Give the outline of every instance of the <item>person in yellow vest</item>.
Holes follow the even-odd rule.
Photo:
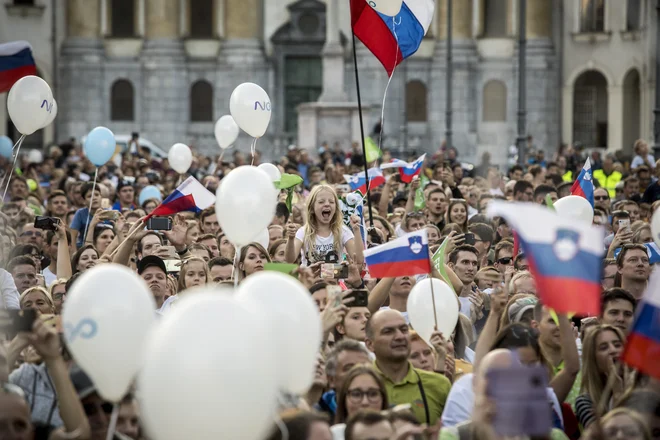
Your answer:
[[[614,198],[616,195],[615,187],[622,179],[622,174],[614,169],[614,159],[611,155],[607,155],[603,162],[603,168],[593,171],[593,178],[597,180],[602,188],[604,188],[608,191],[610,198]]]

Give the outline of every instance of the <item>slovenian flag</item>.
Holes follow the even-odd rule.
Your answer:
[[[15,82],[25,76],[33,75],[37,75],[36,65],[32,53],[32,49],[30,45],[27,41],[15,41],[7,43],[0,44],[0,94],[9,91]]]
[[[400,12],[395,17],[387,16],[378,12],[370,6],[368,0],[351,0],[351,23],[354,34],[376,57],[384,67],[390,77],[396,66],[416,52],[428,30],[434,15],[435,5],[434,0],[403,0]]]
[[[652,242],[646,243],[641,243],[646,247],[649,260],[649,264],[653,264],[660,263],[660,249],[656,243]],[[622,248],[616,248],[614,251],[614,258],[617,258]]]
[[[589,157],[587,158],[582,170],[573,184],[571,188],[571,194],[574,195],[580,196],[588,200],[593,208],[594,206],[594,188],[592,171]]]
[[[408,183],[412,182],[413,178],[421,173],[425,158],[426,154],[424,154],[413,162],[409,163],[399,159],[392,159],[390,163],[384,164],[381,165],[380,169],[394,168],[398,168],[401,180],[404,183]]]
[[[365,261],[371,277],[378,278],[406,276],[431,273],[431,263],[429,253],[428,240],[426,228],[410,233],[389,242],[364,251]]]
[[[511,227],[515,229],[535,280],[541,301],[548,307],[560,313],[574,313],[582,316],[600,314],[601,277],[604,231],[601,227],[597,227],[561,217],[554,211],[540,205],[525,203],[513,203],[494,200],[488,205],[488,215],[503,217]]]
[[[360,191],[363,195],[367,193],[367,181],[365,177],[365,173],[362,172],[354,175],[344,175],[345,180],[349,185],[352,191]],[[376,168],[372,168],[368,170],[369,184],[369,189],[372,189],[385,183],[385,179],[380,169]]]
[[[660,273],[653,271],[643,298],[638,305],[635,319],[631,332],[628,336],[622,359],[627,364],[643,373],[660,379],[660,328],[658,324],[660,320]]]
[[[167,216],[185,211],[190,211],[198,213],[214,204],[216,199],[215,195],[204,187],[198,180],[193,177],[188,177],[185,181],[180,184],[160,205],[156,207],[148,217],[161,216]]]

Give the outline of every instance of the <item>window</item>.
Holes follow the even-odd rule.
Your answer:
[[[35,1],[33,0],[13,0],[13,4],[15,5],[22,6],[33,6],[35,5]]]
[[[486,83],[483,90],[483,122],[502,122],[506,121],[507,107],[507,90],[506,86],[502,81],[496,80],[491,80]]]
[[[406,89],[406,114],[408,122],[427,122],[427,89],[424,83],[417,80],[407,82]]]
[[[118,80],[112,85],[111,94],[111,120],[116,121],[134,121],[134,90],[132,84],[127,80],[123,80]]]
[[[190,93],[190,120],[193,122],[207,122],[213,120],[213,88],[211,84],[204,80],[199,80],[192,85]]]
[[[133,0],[111,0],[111,28],[112,36],[120,38],[131,38],[135,36],[135,6]]]
[[[626,30],[631,31],[640,29],[641,25],[641,0],[627,0],[626,23]]]
[[[294,133],[297,129],[297,106],[302,103],[313,102],[317,101],[322,91],[322,78],[323,76],[321,58],[314,56],[305,57],[299,56],[291,56],[285,58],[285,67],[284,71],[285,85],[285,131]]]
[[[489,38],[499,38],[507,36],[507,1],[503,0],[484,0],[483,4],[484,8],[484,37]]]
[[[193,38],[213,38],[214,34],[213,25],[214,21],[213,6],[213,0],[190,0],[190,36]]]
[[[580,28],[581,32],[604,32],[605,16],[605,0],[581,0],[580,7]]]

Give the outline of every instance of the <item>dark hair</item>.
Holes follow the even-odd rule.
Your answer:
[[[206,209],[201,212],[199,217],[200,225],[203,224],[204,219],[213,215],[216,215],[215,207],[211,207]]]
[[[499,258],[499,255],[501,251],[505,249],[511,249],[512,253],[513,251],[513,247],[514,247],[513,243],[505,239],[506,240],[502,240],[495,246],[494,253],[494,259],[496,262]]]
[[[553,186],[545,184],[541,184],[536,187],[534,191],[534,200],[536,200],[539,196],[544,197],[548,194],[552,192],[556,192],[556,188]]]
[[[18,256],[13,258],[8,262],[6,270],[11,273],[16,266],[23,265],[30,265],[36,269],[37,269],[36,263],[34,261],[31,257],[24,255]]]
[[[616,260],[617,268],[622,268],[624,259],[628,251],[633,250],[638,250],[644,252],[648,256],[648,250],[644,245],[640,244],[626,244],[621,247],[621,250],[617,256]]]
[[[643,415],[650,414],[654,415],[656,417],[660,417],[660,394],[654,391],[646,389],[636,389],[631,392],[619,406],[622,407],[632,409]]]
[[[312,295],[316,292],[323,289],[327,288],[328,284],[328,283],[321,281],[319,281],[312,285],[309,289],[310,294],[312,294]]]
[[[101,224],[96,225],[93,232],[93,242],[96,246],[96,242],[100,235],[107,230],[108,230],[112,231],[115,235],[114,230],[111,225],[109,225],[101,223]]]
[[[316,422],[329,423],[328,418],[326,415],[317,412],[296,410],[284,415],[281,418],[288,432],[288,438],[292,440],[299,439],[308,439],[311,425]],[[267,440],[282,440],[283,438],[282,434],[279,428],[275,427],[271,433],[267,438]]]
[[[469,232],[473,233],[479,237],[482,241],[492,243],[494,239],[494,232],[492,227],[486,224],[482,223],[475,223],[468,227]]]
[[[635,176],[630,176],[624,179],[624,188],[628,186],[629,182],[630,183],[636,182],[639,183],[639,179]]]
[[[519,261],[526,258],[526,256],[524,252],[520,252],[515,256],[514,261],[514,267],[517,271],[518,269],[518,267]]]
[[[400,411],[390,411],[389,417],[389,421],[393,424],[398,421],[402,421],[416,426],[420,426],[420,422],[411,410],[402,410]]]
[[[352,368],[343,382],[341,389],[337,391],[337,396],[336,400],[337,406],[335,418],[335,423],[345,423],[348,417],[346,405],[346,400],[348,395],[348,391],[352,381],[358,376],[365,374],[370,375],[377,384],[381,392],[382,402],[381,411],[389,408],[387,392],[384,382],[380,375],[370,366],[366,365],[357,365]]]
[[[358,424],[363,424],[369,427],[383,422],[394,423],[387,416],[379,412],[367,410],[360,410],[349,418],[346,422],[346,426],[344,434],[344,440],[353,440],[353,433],[354,427]]]
[[[59,190],[59,189],[51,192],[48,198],[49,201],[56,197],[63,197],[67,198],[67,202],[68,202],[68,198],[66,194],[63,190]]]
[[[210,269],[215,266],[220,266],[225,267],[223,266],[233,265],[233,261],[227,258],[222,256],[218,256],[211,259],[208,263],[208,265],[209,269]]]
[[[636,306],[636,301],[634,297],[631,293],[626,290],[619,287],[614,287],[603,291],[601,298],[601,309],[600,316],[602,317],[606,309],[607,305],[611,302],[618,300],[622,300],[630,302],[634,313]]]
[[[279,239],[274,242],[269,246],[268,251],[269,255],[273,258],[278,247],[283,244],[286,244],[287,240],[288,239],[283,238]]]
[[[512,166],[511,166],[508,171],[508,173],[509,175],[515,172],[515,171],[519,171],[524,172],[523,167],[517,164]],[[515,193],[515,190],[514,191]]]
[[[161,236],[158,232],[152,231],[147,231],[144,236],[138,240],[137,245],[137,252],[142,253],[143,249],[142,244],[142,240],[146,237],[152,235],[154,235],[158,237],[161,244],[162,245],[163,244],[163,240]]]
[[[290,214],[288,208],[286,204],[282,202],[278,202],[276,206],[275,216],[278,217],[284,217],[285,223],[288,222],[289,216]]]
[[[36,251],[37,254],[41,255],[41,250],[36,245],[29,243],[25,244],[18,244],[12,248],[8,256],[8,260],[12,259],[19,256],[25,256],[29,257],[32,253],[32,251]]]
[[[435,188],[428,192],[427,199],[430,199],[431,196],[436,193],[442,193],[445,197],[445,198],[447,197],[444,191],[444,190],[439,187]]]
[[[84,251],[88,250],[89,249],[93,249],[96,253],[98,259],[99,255],[98,252],[95,247],[91,244],[86,244],[76,251],[76,253],[72,256],[71,261],[72,270],[74,274],[79,272],[77,268],[77,266],[82,255]]]
[[[81,272],[77,272],[73,274],[72,277],[67,280],[65,284],[65,293],[69,291],[71,287],[74,283],[82,274]]]
[[[528,188],[533,189],[533,184],[525,180],[520,180],[515,183],[513,190],[513,194],[514,196],[519,193],[524,193]]]
[[[57,235],[56,231],[54,231],[49,230],[46,234],[46,241],[47,245],[51,245],[53,240],[53,238],[57,237]],[[67,229],[65,230],[67,241],[70,245],[72,241],[71,232]]]
[[[87,196],[85,195],[94,188],[94,186],[93,182],[86,182],[82,185],[81,190],[81,195],[83,199]],[[94,191],[99,191],[100,193],[100,189],[97,185]]]
[[[469,252],[473,253],[478,259],[479,255],[477,250],[474,246],[470,245],[464,244],[462,245],[457,247],[450,253],[448,261],[453,264],[456,264],[458,258],[458,254],[463,251],[465,252]]]

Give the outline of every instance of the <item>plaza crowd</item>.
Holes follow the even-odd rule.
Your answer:
[[[69,291],[80,275],[97,265],[113,263],[128,266],[143,278],[155,298],[159,316],[167,313],[191,286],[232,284],[260,271],[270,262],[297,264],[297,274],[318,306],[323,327],[323,346],[319,352],[315,381],[306,394],[282,399],[281,418],[291,440],[333,440],[500,439],[494,421],[508,407],[490,397],[489,371],[521,365],[542,366],[548,373],[547,404],[553,427],[541,439],[660,439],[660,388],[654,379],[630,369],[619,361],[639,301],[647,285],[652,268],[645,244],[653,241],[648,220],[660,204],[660,163],[655,163],[644,140],[635,144],[634,158],[590,153],[595,187],[594,222],[608,230],[603,245],[601,314],[577,318],[554,314],[540,302],[524,251],[518,251],[506,221],[484,215],[488,203],[495,199],[544,204],[547,196],[554,201],[567,195],[587,156],[567,145],[547,160],[542,150],[531,150],[524,166],[515,165],[502,172],[485,157],[476,167],[464,166],[453,147],[427,155],[422,176],[403,184],[396,169],[385,170],[386,184],[370,189],[371,211],[365,206],[367,248],[374,247],[416,230],[426,229],[432,253],[447,239],[445,267],[461,308],[459,319],[451,334],[434,333],[428,344],[408,325],[407,298],[420,276],[372,279],[365,270],[360,222],[344,223],[339,200],[349,192],[343,175],[362,172],[365,158],[357,144],[347,151],[324,144],[316,154],[290,146],[286,155],[273,162],[285,173],[301,175],[304,183],[295,188],[290,211],[283,190],[269,232],[268,247],[253,242],[237,251],[223,233],[213,206],[199,213],[185,212],[175,215],[171,231],[146,231],[140,220],[173,191],[181,177],[146,148],[127,153],[99,168],[97,184],[92,183],[95,167],[83,157],[81,146],[74,142],[49,148],[40,163],[30,163],[21,156],[0,213],[0,309],[35,309],[39,316],[30,332],[18,332],[0,344],[0,439],[105,439],[113,406],[100,397],[90,379],[71,359],[56,322]],[[251,163],[249,155],[236,151],[223,161],[196,154],[189,172],[213,193],[233,168]],[[137,389],[122,400],[114,439],[149,439],[141,424]],[[344,289],[368,289],[368,305],[354,308],[349,301],[332,301],[330,293],[338,284]],[[320,264],[332,257],[349,267],[344,280],[321,278]],[[37,215],[60,219],[52,230],[34,228]],[[161,196],[142,200],[140,193],[148,186],[158,186]],[[11,163],[0,157],[0,166],[6,180]],[[269,439],[286,438],[275,424]],[[393,156],[386,151],[381,164]]]

